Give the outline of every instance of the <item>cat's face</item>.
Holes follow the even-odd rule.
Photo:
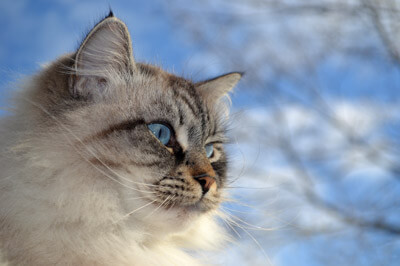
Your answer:
[[[193,214],[210,211],[218,206],[226,179],[226,159],[222,144],[225,140],[223,124],[215,110],[209,108],[206,103],[196,91],[194,84],[158,70],[150,75],[125,81],[121,80],[112,87],[120,89],[117,96],[95,102],[79,109],[80,122],[76,129],[91,125],[91,129],[82,138],[84,143],[78,146],[84,153],[87,148],[94,153],[88,157],[89,162],[115,178],[124,185],[120,188],[126,200],[127,209],[133,210],[153,201],[143,212],[158,208],[152,216],[160,212],[184,211]],[[144,72],[136,73],[140,77]],[[149,68],[147,65],[140,68]]]
[[[117,180],[123,185],[117,187],[123,197],[127,212],[133,211],[151,202],[152,203],[137,213],[144,214],[154,212],[148,218],[155,221],[158,216],[172,215],[171,219],[179,215],[182,221],[184,212],[187,218],[215,209],[220,201],[226,179],[226,159],[222,144],[225,140],[223,126],[214,110],[208,108],[204,100],[196,93],[194,84],[176,78],[158,70],[153,77],[145,77],[146,82],[136,82],[134,78],[128,82],[122,81],[114,86],[124,88],[118,97],[88,105],[80,110],[81,123],[77,128],[85,127],[85,124],[96,125],[83,138],[83,144],[77,146],[84,152],[89,148],[93,153],[87,157],[89,162]]]
[[[76,138],[74,152],[96,173],[102,178],[98,182],[109,182],[117,194],[127,214],[127,219],[139,220],[144,223],[155,224],[159,227],[175,225],[179,227],[197,217],[216,209],[223,196],[227,168],[226,156],[222,145],[225,141],[224,130],[225,113],[220,99],[237,83],[242,74],[232,73],[207,81],[196,83],[177,77],[153,66],[134,62],[129,34],[124,24],[114,17],[108,17],[99,23],[89,34],[75,55],[73,69],[69,82],[70,99],[77,107],[65,112],[63,119]]]

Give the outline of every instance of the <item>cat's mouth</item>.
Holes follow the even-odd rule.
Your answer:
[[[189,205],[184,205],[186,206],[178,205],[164,206],[160,207],[160,204],[154,203],[153,206],[160,211],[170,212],[172,213],[177,212],[182,215],[182,214],[187,215],[194,215],[199,214],[206,213],[215,209],[216,209],[217,205],[210,205],[206,204],[201,200],[196,203],[197,204]]]
[[[177,181],[166,178],[157,183],[155,190],[155,196],[156,198],[153,204],[157,208],[165,210],[183,210],[187,212],[206,212],[217,208],[219,203],[219,192],[214,188],[205,192],[202,186],[196,181],[192,182],[185,180],[182,178]]]
[[[191,204],[185,203],[187,204],[182,204],[182,202],[171,201],[167,203],[165,200],[163,202],[157,201],[153,201],[152,204],[156,209],[158,209],[166,211],[182,211],[190,213],[194,213],[196,212],[201,213],[209,211],[215,208],[214,204],[207,203],[207,199],[206,201],[203,197],[196,202]]]
[[[204,195],[188,197],[187,195],[183,197],[177,197],[172,194],[169,196],[164,196],[157,199],[152,202],[153,207],[160,210],[167,211],[183,211],[187,213],[204,213],[213,210],[217,208],[219,204],[219,199],[215,197],[211,197]]]

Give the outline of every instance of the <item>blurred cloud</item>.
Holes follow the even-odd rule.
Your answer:
[[[175,0],[166,2],[158,0],[148,1],[27,1],[0,1],[0,23],[3,27],[0,33],[0,91],[2,95],[11,90],[9,82],[16,80],[20,74],[31,74],[38,70],[39,64],[51,61],[60,55],[75,49],[87,30],[112,7],[115,14],[126,22],[131,32],[136,60],[160,64],[168,69],[197,80],[230,71],[246,71],[246,75],[233,96],[232,146],[228,147],[232,160],[230,191],[236,203],[224,203],[225,210],[239,226],[233,226],[238,232],[237,243],[212,258],[224,265],[396,265],[400,258],[400,217],[399,212],[400,178],[400,119],[399,60],[392,49],[399,51],[400,36],[395,32],[400,8],[392,1],[343,1],[339,0],[319,1],[224,1],[191,1]],[[389,50],[376,26],[380,20],[394,44]],[[233,236],[237,233],[228,226]]]

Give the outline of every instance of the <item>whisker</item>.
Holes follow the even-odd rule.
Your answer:
[[[228,202],[229,202],[240,205],[241,206],[247,207],[255,210],[258,211],[262,210],[256,206],[251,205],[244,203],[232,198],[223,198],[223,201]]]
[[[169,195],[162,203],[149,214],[144,217],[146,218],[150,216],[154,213],[160,208],[161,208],[164,203],[165,203],[170,199],[171,195]]]
[[[275,220],[279,222],[283,225],[280,227],[275,227],[275,229],[280,229],[289,226],[293,226],[292,224],[295,219],[297,218],[293,217],[290,221],[283,220],[278,218],[279,216],[274,215],[269,212],[267,214],[266,210],[260,208],[256,206],[250,205],[231,198],[224,198],[223,200],[226,202],[228,202],[236,204],[242,206],[247,207],[256,211],[264,213],[264,215],[271,217]],[[231,209],[229,210],[234,211],[240,213],[241,211]],[[221,206],[223,208],[228,209],[230,209],[225,206]],[[274,200],[278,200],[276,196]],[[242,212],[245,213],[251,213],[249,212]]]
[[[120,220],[115,223],[117,223],[123,220],[136,212],[152,204],[158,200],[154,200],[150,202],[130,212],[123,216]]]
[[[148,186],[158,188],[156,187],[161,187],[158,185],[145,183],[139,182],[132,180],[130,180],[130,179],[119,174],[118,173],[118,177],[119,177],[124,180],[128,182],[140,185]]]
[[[267,261],[267,262],[269,265],[273,265],[271,261],[263,248],[260,244],[258,240],[245,228],[239,224],[235,221],[231,219],[229,214],[224,212],[227,216],[228,215],[227,219],[228,219],[235,225],[244,231],[253,241],[258,247]]]
[[[225,206],[220,208],[225,208],[223,209],[227,210],[231,212],[235,212],[244,214],[248,214],[252,212],[241,211],[229,208]]]
[[[237,180],[242,176],[243,176],[246,170],[246,158],[243,152],[239,149],[239,151],[242,156],[242,157],[241,161],[243,162],[242,165],[241,169],[237,177],[235,178],[231,181],[230,180],[230,184],[234,183]],[[235,141],[236,145],[238,145],[238,141],[236,137],[235,136]]]
[[[267,210],[262,209],[257,206],[253,206],[253,205],[246,204],[242,202],[232,198],[223,198],[223,200],[224,202],[236,204],[241,206],[249,208],[258,212],[262,212],[266,215],[271,217],[275,217],[270,213],[265,211]],[[288,222],[279,220],[279,221],[288,225],[291,224]],[[272,202],[276,201],[277,199],[277,197],[276,196]],[[227,208],[226,206],[222,206],[223,208]],[[237,211],[235,212],[239,212],[241,211]]]
[[[270,189],[274,189],[278,188],[276,186],[264,187],[251,187],[235,186],[228,186],[223,188],[236,189],[252,189],[257,190]]]
[[[225,209],[222,207],[221,206],[223,212],[228,215],[231,219],[235,219],[240,222],[247,226],[245,228],[253,230],[264,231],[276,231],[277,229],[281,229],[282,227],[269,228],[265,228],[255,225],[249,223],[230,213],[226,212],[223,211]]]
[[[124,198],[127,200],[131,200],[142,199],[146,199],[149,197],[133,197],[131,198]]]
[[[240,240],[241,236],[237,231],[235,228],[234,230],[234,228],[229,221],[229,220],[226,219],[220,215],[221,220],[230,227],[231,230],[235,232],[235,233],[238,237]]]

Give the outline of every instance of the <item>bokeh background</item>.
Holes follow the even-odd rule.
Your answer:
[[[14,82],[39,70],[41,65],[77,48],[86,31],[106,14],[110,6],[118,17],[125,21],[131,32],[136,60],[154,63],[170,71],[198,81],[231,71],[245,71],[246,74],[232,96],[231,130],[230,135],[232,142],[228,147],[231,155],[230,189],[232,201],[224,204],[221,209],[228,217],[222,222],[237,240],[222,252],[213,254],[213,260],[222,265],[400,265],[400,2],[396,0],[196,0],[103,1],[61,0],[0,0],[0,105],[6,105],[6,95],[15,88]]]

